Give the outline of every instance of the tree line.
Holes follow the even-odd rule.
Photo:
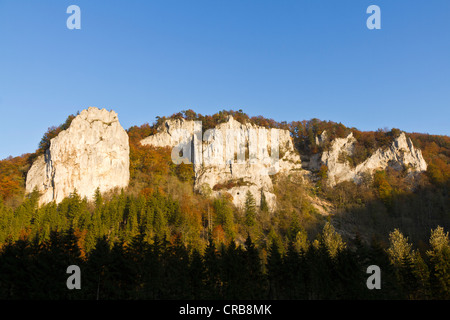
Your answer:
[[[450,299],[450,246],[448,234],[440,227],[432,231],[430,239],[430,250],[424,253],[414,250],[408,240],[397,230],[391,231],[389,247],[384,248],[375,240],[369,246],[355,239],[356,245],[351,248],[344,243],[331,225],[327,224],[319,237],[309,244],[299,247],[292,242],[283,254],[274,241],[265,260],[249,235],[243,245],[237,245],[235,241],[217,246],[212,239],[203,251],[187,247],[178,236],[171,241],[155,237],[149,242],[143,233],[138,233],[130,242],[118,241],[112,244],[104,237],[98,238],[92,251],[84,256],[79,246],[79,237],[72,228],[64,232],[52,231],[47,241],[40,242],[35,238],[23,238],[14,242],[8,242],[2,249],[0,255],[0,299],[85,299],[89,300],[168,299],[248,300],[259,299],[351,299]],[[78,265],[81,270],[81,290],[69,290],[66,286],[68,265]],[[381,268],[381,288],[369,290],[366,284],[368,277],[367,268],[371,264]]]
[[[258,205],[249,193],[243,209],[235,208],[227,196],[211,199],[192,190],[193,168],[188,165],[177,166],[172,163],[169,149],[140,145],[140,140],[156,132],[157,125],[164,119],[158,119],[156,124],[130,128],[130,186],[125,190],[116,190],[108,194],[95,193],[94,202],[83,199],[75,192],[58,204],[54,203],[38,206],[39,192],[25,193],[26,172],[37,153],[0,161],[0,212],[1,298],[62,298],[111,299],[214,298],[325,299],[354,298],[447,299],[449,284],[448,236],[438,226],[449,227],[448,194],[450,148],[448,137],[411,134],[414,144],[421,148],[429,166],[428,171],[411,181],[404,172],[389,170],[379,172],[360,183],[344,182],[330,189],[326,185],[326,167],[319,174],[319,181],[308,185],[292,177],[273,176],[274,191],[277,196],[277,212],[269,212],[264,197]],[[232,115],[239,121],[250,121],[262,126],[289,128],[298,147],[315,153],[315,137],[325,129],[330,136],[345,136],[350,130],[342,125],[314,120],[289,124],[277,123],[261,117],[251,118],[241,112],[222,112],[212,116],[203,116],[187,111],[175,116],[204,121],[210,127]],[[83,271],[83,290],[77,292],[67,291],[65,269],[70,264],[79,264]],[[365,283],[368,276],[365,269],[372,264],[379,265],[382,271],[382,290],[368,290]],[[374,138],[380,146],[399,133],[394,130],[367,134],[361,141],[369,145]],[[52,137],[71,123],[70,116],[64,125],[50,129],[41,142],[39,150],[44,151]],[[333,216],[320,214],[311,199],[325,199],[333,208]],[[351,240],[351,230],[358,230],[361,236]],[[345,233],[345,242],[332,225]],[[397,228],[408,234],[408,240]],[[359,133],[351,129],[355,136]]]

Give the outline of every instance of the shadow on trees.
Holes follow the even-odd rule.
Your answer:
[[[244,246],[237,246],[235,242],[218,247],[211,241],[203,252],[188,249],[178,238],[171,242],[156,238],[147,243],[143,234],[136,235],[129,244],[119,241],[111,245],[105,237],[97,239],[95,247],[87,256],[83,256],[77,245],[77,238],[72,229],[66,232],[52,232],[49,240],[42,243],[32,240],[22,240],[6,244],[2,249],[0,257],[0,299],[36,299],[137,300],[171,300],[175,299],[206,300],[299,299],[343,299],[347,300],[368,299],[406,299],[411,297],[411,291],[417,292],[418,288],[409,288],[404,284],[411,282],[406,269],[401,271],[402,278],[397,275],[399,271],[391,265],[385,249],[376,240],[368,245],[355,238],[355,248],[344,247],[333,257],[322,236],[315,244],[298,252],[292,243],[282,255],[275,241],[271,246],[266,263],[262,262],[258,250],[248,236]],[[368,265],[378,264],[382,271],[381,290],[369,290],[366,285]],[[69,276],[66,272],[67,267],[74,264],[81,268],[81,290],[69,290],[66,286],[66,281]],[[426,295],[413,297],[427,299],[440,297],[431,290]]]
[[[368,200],[357,190],[357,186],[352,183],[346,183],[336,187],[338,188],[328,195],[334,198],[335,203],[338,203],[337,198],[346,197],[346,203],[339,208],[337,213],[333,217],[333,224],[347,240],[351,240],[356,235],[360,236],[363,241],[370,242],[373,237],[383,243],[387,243],[389,234],[395,229],[401,230],[411,241],[415,245],[425,251],[430,235],[430,231],[438,226],[442,227],[447,231],[450,227],[450,199],[447,186],[438,187],[434,185],[422,186],[411,192],[393,192],[387,197]]]

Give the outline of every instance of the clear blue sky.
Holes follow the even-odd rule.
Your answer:
[[[450,1],[446,0],[388,0],[151,0],[84,0],[0,0],[0,159],[34,151],[47,128],[64,122],[67,116],[90,106],[116,110],[123,128],[154,121],[156,116],[168,115],[190,108],[201,114],[212,114],[220,110],[242,109],[251,116],[262,115],[280,121],[301,120],[315,118],[334,121],[363,130],[395,127],[406,131],[449,135],[450,103]],[[366,28],[367,6],[375,4],[381,8],[381,30],[370,30]],[[81,8],[81,30],[68,30],[66,8],[73,3]]]

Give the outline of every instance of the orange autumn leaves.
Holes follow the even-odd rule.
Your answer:
[[[10,157],[6,159],[0,161],[0,198],[6,201],[11,201],[16,198],[20,198],[24,196],[25,177],[26,173],[30,166],[29,161],[30,155],[26,154],[19,157],[14,158]]]

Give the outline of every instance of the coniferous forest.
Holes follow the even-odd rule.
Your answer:
[[[79,239],[72,228],[65,232],[51,232],[48,240],[41,242],[34,240],[20,240],[4,245],[0,258],[0,299],[108,299],[117,300],[140,299],[230,299],[234,300],[269,299],[334,299],[449,299],[448,281],[449,259],[448,235],[444,235],[441,229],[434,230],[431,241],[432,249],[423,257],[408,244],[406,239],[397,231],[393,232],[390,246],[387,251],[377,243],[366,245],[359,243],[353,251],[345,247],[339,248],[333,244],[334,235],[324,231],[316,245],[297,251],[294,244],[290,243],[285,253],[281,253],[275,242],[270,247],[266,261],[262,262],[258,250],[249,236],[243,246],[236,246],[235,241],[217,247],[212,239],[203,252],[187,249],[179,236],[171,241],[155,237],[151,243],[145,240],[144,234],[138,234],[126,244],[121,240],[111,246],[105,237],[97,239],[94,249],[86,255],[80,250]],[[78,265],[82,271],[82,290],[68,290],[66,286],[67,275],[65,271],[69,265]],[[375,263],[382,269],[381,288],[370,290],[366,287],[367,266]]]
[[[450,160],[450,141],[448,137],[413,133],[409,135],[428,163],[428,170],[411,181],[404,172],[389,170],[380,171],[362,183],[343,182],[330,189],[326,184],[326,167],[320,170],[317,181],[310,183],[274,176],[273,180],[278,202],[276,212],[269,212],[263,198],[258,205],[249,193],[244,208],[237,209],[226,196],[215,199],[193,192],[193,166],[172,164],[169,149],[139,145],[141,139],[155,133],[163,118],[152,124],[129,128],[131,181],[127,189],[102,194],[97,190],[94,201],[81,198],[76,190],[59,204],[51,203],[39,206],[39,191],[25,194],[26,174],[33,160],[48,147],[49,140],[70,124],[71,116],[62,126],[49,128],[35,153],[0,161],[0,299],[86,299],[90,300],[161,299],[402,299],[422,300],[450,298],[450,242],[448,232],[450,225],[449,194]],[[314,153],[327,146],[316,146],[313,138],[325,130],[335,137],[341,137],[352,131],[359,141],[358,152],[351,161],[359,163],[376,147],[386,145],[397,133],[396,129],[365,133],[339,124],[315,120],[279,124],[263,117],[250,118],[242,112],[224,112],[211,116],[201,116],[190,110],[173,116],[202,120],[206,128],[221,122],[230,113],[239,121],[250,121],[261,126],[286,128],[291,131],[297,149],[303,153]],[[71,264],[81,268],[81,290],[67,290],[67,270]],[[368,266],[377,265],[381,271],[381,289],[368,289]],[[317,207],[318,198],[332,214],[324,214]]]

